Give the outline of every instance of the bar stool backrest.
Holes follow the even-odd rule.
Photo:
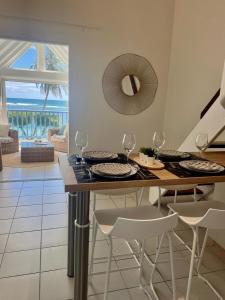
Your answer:
[[[176,213],[165,217],[147,220],[142,220],[122,218],[119,217],[115,223],[110,233],[110,235],[119,237],[125,239],[148,239],[148,238],[157,236],[170,231],[175,228],[178,222],[178,216]]]
[[[206,213],[196,225],[202,227],[203,227],[211,229],[225,229],[225,210],[222,210],[210,208]]]

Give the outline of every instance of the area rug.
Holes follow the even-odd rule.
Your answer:
[[[42,166],[46,166],[59,163],[58,162],[58,156],[60,152],[55,151],[54,160],[53,162],[35,162],[27,163],[21,162],[21,153],[19,152],[10,154],[6,154],[2,155],[3,167],[22,168],[29,168]]]

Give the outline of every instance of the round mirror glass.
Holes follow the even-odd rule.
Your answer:
[[[129,74],[130,75],[126,75],[122,80],[121,86],[122,84],[122,89],[123,93],[129,96],[133,96],[138,93],[138,92],[140,89],[140,81],[135,75]]]

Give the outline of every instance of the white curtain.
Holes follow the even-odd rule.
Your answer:
[[[6,103],[5,88],[4,84],[5,84],[3,80],[0,80],[0,124],[8,124],[7,110]]]

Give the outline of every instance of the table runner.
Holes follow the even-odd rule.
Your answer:
[[[72,167],[76,177],[78,183],[83,183],[100,182],[121,181],[143,180],[159,179],[158,178],[158,177],[150,172],[148,169],[140,167],[140,169],[136,174],[132,176],[127,178],[115,179],[114,178],[110,179],[101,177],[94,174],[89,171],[90,167],[95,164],[100,163],[112,162],[119,163],[127,163],[127,159],[125,155],[121,153],[119,153],[117,159],[110,160],[104,161],[88,161],[87,159],[87,163],[86,165],[82,165],[76,164],[79,159],[76,155],[71,155],[68,159],[69,162]],[[128,163],[134,165],[133,161],[129,160]]]

